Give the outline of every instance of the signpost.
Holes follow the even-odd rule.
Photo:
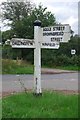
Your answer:
[[[69,39],[70,41],[70,26],[66,24],[67,25],[60,25],[48,27],[45,27],[41,28],[41,21],[37,20],[34,23],[34,40],[27,39],[13,38],[12,39],[10,43],[13,49],[14,48],[34,48],[34,94],[37,95],[42,95],[41,84],[41,48],[54,49],[58,49],[59,47],[59,43],[62,42],[68,42]]]

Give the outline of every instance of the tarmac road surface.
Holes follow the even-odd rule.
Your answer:
[[[41,82],[42,86],[43,89],[47,89],[50,90],[48,89],[57,90],[72,90],[77,91],[78,89],[79,84],[78,86],[79,82],[80,84],[78,77],[79,76],[77,72],[73,73],[69,73],[53,74],[42,74]],[[2,92],[10,92],[8,91],[12,92],[16,92],[23,91],[25,86],[26,89],[33,89],[34,87],[34,76],[32,75],[3,75],[2,78]]]

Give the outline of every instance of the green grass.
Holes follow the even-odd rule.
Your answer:
[[[46,91],[48,92],[44,92],[42,96],[38,96],[38,97],[32,95],[32,93],[26,93],[28,94],[22,93],[21,93],[14,95],[9,96],[5,98],[3,98],[2,106],[3,104],[2,114],[3,118],[78,118],[78,95],[66,95],[64,94],[51,91]]]
[[[77,71],[80,70],[80,67],[76,66],[72,66],[68,65],[70,66],[62,66],[54,67],[58,69],[69,70]]]
[[[76,71],[80,71],[80,67],[78,66],[74,66],[68,65],[70,66],[43,66],[43,68],[47,68],[56,69],[67,70]]]
[[[34,69],[33,65],[30,64],[25,62],[26,61],[18,60],[19,61],[14,60],[4,59],[2,61],[2,74],[33,74],[33,69]]]
[[[1,120],[2,116],[2,99],[0,97],[0,120]]]

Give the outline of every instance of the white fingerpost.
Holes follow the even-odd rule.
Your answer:
[[[41,37],[40,39],[41,27],[41,21],[37,20],[34,22],[34,39],[35,43],[34,56],[34,94],[37,95],[42,95],[41,84],[41,39],[40,41]]]
[[[34,95],[38,95],[36,96],[42,95],[41,84],[41,48],[52,49],[58,49],[60,45],[59,43],[62,42],[68,42],[70,39],[70,32],[71,30],[69,25],[61,25],[57,26],[45,27],[41,28],[41,22],[40,20],[36,20],[34,23],[34,40],[29,39],[17,38],[12,38],[10,42],[10,44],[12,47],[13,48],[33,48],[34,50]]]

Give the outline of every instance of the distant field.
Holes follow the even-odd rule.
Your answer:
[[[32,95],[34,94],[30,93],[26,93],[28,94],[22,93],[21,93],[13,95],[3,98],[3,101],[2,106],[3,104],[2,114],[3,118],[78,118],[78,95],[66,95],[62,93],[59,93],[51,91],[46,91],[48,92],[44,92],[42,96],[38,96],[38,97]]]
[[[34,65],[31,65],[31,64],[24,61],[18,60],[19,61],[13,60],[3,59],[2,62],[2,73],[5,74],[33,74],[34,70]],[[52,66],[51,68],[55,68],[67,70],[80,70],[80,67],[76,66],[55,66],[57,67]],[[49,68],[49,66],[43,66],[41,67],[48,68]]]

